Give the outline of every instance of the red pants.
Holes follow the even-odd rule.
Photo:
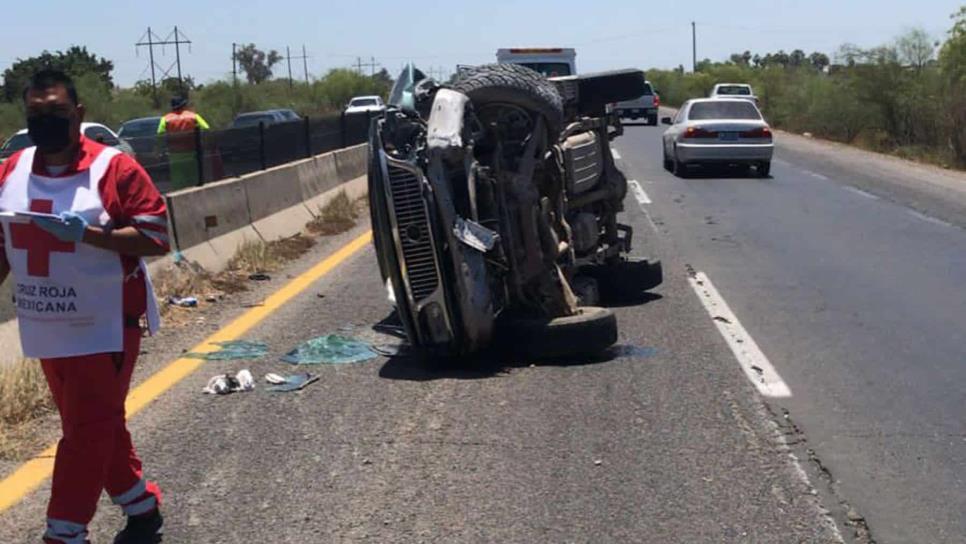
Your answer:
[[[53,475],[51,496],[47,511],[48,525],[45,537],[48,541],[69,543],[83,542],[86,537],[86,526],[94,516],[100,495],[105,490],[127,515],[137,515],[154,511],[160,504],[160,492],[156,484],[143,480],[141,462],[134,449],[125,421],[125,401],[140,348],[141,330],[136,328],[125,329],[123,353],[111,353],[69,358],[47,359],[41,361],[53,399],[61,416],[63,436],[58,445]]]

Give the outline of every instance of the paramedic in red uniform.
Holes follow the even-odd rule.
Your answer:
[[[36,147],[25,149],[0,165],[0,206],[3,242],[0,251],[0,282],[12,275],[24,356],[39,359],[61,418],[63,435],[58,445],[43,541],[64,544],[87,543],[87,529],[103,490],[122,509],[128,522],[113,542],[131,544],[161,541],[160,488],[143,477],[142,466],[126,427],[124,406],[142,336],[141,321],[144,316],[152,333],[158,326],[157,304],[142,258],[168,252],[165,202],[144,170],[131,158],[80,135],[84,112],[71,79],[62,72],[46,69],[34,75],[23,94],[29,134]],[[15,216],[16,212],[40,212],[52,217]]]

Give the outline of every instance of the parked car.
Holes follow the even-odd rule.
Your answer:
[[[352,98],[345,108],[344,113],[348,115],[367,112],[374,113],[382,113],[386,108],[385,104],[380,96],[362,96]]]
[[[709,97],[712,98],[738,98],[752,101],[758,104],[758,99],[750,85],[737,83],[721,83],[715,85]]]
[[[650,82],[645,82],[645,94],[635,99],[616,103],[610,106],[610,110],[617,113],[622,118],[638,119],[644,118],[646,123],[654,126],[658,125],[658,114],[660,103],[660,97],[654,89]]]
[[[85,137],[99,142],[105,145],[116,148],[122,152],[136,158],[136,153],[130,144],[120,139],[110,128],[98,123],[81,123],[81,131]],[[0,148],[0,162],[1,162],[18,151],[32,146],[33,143],[28,134],[28,129],[22,129],[9,138]]]
[[[302,117],[298,113],[293,110],[289,109],[277,109],[269,111],[280,114],[283,118],[284,122],[301,121]]]
[[[160,123],[160,117],[146,117],[126,121],[121,125],[117,134],[120,139],[128,144],[133,148],[137,160],[143,165],[149,165],[162,162],[161,146],[159,146],[157,131]]]
[[[260,111],[243,113],[236,116],[229,128],[234,129],[256,127],[262,123],[267,126],[288,121],[285,114],[281,113],[280,110],[267,110],[265,111]]]
[[[755,166],[760,177],[768,177],[774,149],[773,136],[770,128],[755,104],[745,99],[727,98],[708,98],[687,101],[680,109],[675,118],[665,117],[662,122],[670,126],[663,136],[664,167],[682,177],[686,176],[689,166],[717,163]]]

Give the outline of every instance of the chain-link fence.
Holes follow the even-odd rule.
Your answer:
[[[264,169],[346,147],[367,142],[369,124],[380,112],[363,112],[351,114],[336,114],[320,117],[306,117],[295,121],[256,125],[218,130],[172,133],[162,136],[121,138],[130,147],[138,161],[148,172],[160,190],[165,193]]]

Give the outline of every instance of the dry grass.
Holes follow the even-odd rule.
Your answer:
[[[52,411],[53,406],[44,375],[39,362],[35,360],[23,360],[13,364],[0,367],[0,459],[18,458],[24,454],[25,447],[31,444],[30,438],[32,434],[28,424]]]
[[[333,235],[345,232],[354,227],[359,216],[360,210],[360,203],[363,199],[352,201],[345,191],[341,191],[324,206],[319,209],[319,216],[307,225],[308,230],[313,233],[324,235]]]

